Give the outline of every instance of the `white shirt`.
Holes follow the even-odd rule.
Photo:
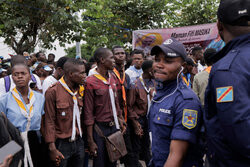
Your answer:
[[[90,76],[96,73],[95,70],[96,72],[97,67],[93,67],[95,68],[90,69],[88,75],[89,76]]]
[[[5,82],[4,78],[1,78],[0,81],[0,98],[3,94],[7,93],[5,87]],[[36,79],[36,82],[37,88],[41,90],[42,88],[41,82],[39,77],[35,74],[33,74]],[[12,78],[12,75],[10,75],[10,89],[8,90],[11,90],[16,86]],[[33,82],[31,79],[29,83]]]
[[[197,65],[198,73],[202,72],[203,71],[208,67],[206,66],[204,66],[200,64],[200,61],[198,61]]]
[[[47,77],[46,78],[43,83],[42,86],[43,95],[45,95],[45,93],[49,87],[58,81],[56,78],[51,75]]]
[[[134,81],[141,76],[143,72],[142,69],[137,69],[133,66],[130,66],[125,72],[130,78],[130,84],[133,84]]]

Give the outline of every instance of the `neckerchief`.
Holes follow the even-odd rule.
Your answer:
[[[126,93],[124,84],[125,80],[125,71],[123,71],[123,77],[121,81],[120,73],[116,70],[118,69],[114,68],[113,71],[118,79],[120,83],[122,86],[122,96],[124,104],[124,110],[125,122],[127,122],[127,106],[126,97]]]
[[[141,75],[139,78],[139,79],[145,90],[147,94],[147,100],[148,106],[147,115],[148,115],[151,103],[150,94],[151,88],[149,87],[148,89],[146,86],[146,84],[145,84],[143,79]]]
[[[212,66],[210,66],[206,68],[205,71],[209,73],[210,74]]]
[[[111,78],[110,73],[108,73],[109,75],[109,81],[108,81],[95,70],[95,73],[93,74],[96,78],[100,80],[105,84],[109,86],[109,93],[111,102],[112,110],[113,115],[115,124],[116,125],[116,129],[120,129],[119,123],[118,120],[116,108],[114,94],[113,90],[111,86],[110,80]]]
[[[23,102],[16,88],[16,86],[11,92],[13,97],[17,103],[22,114],[26,119],[27,117],[27,123],[25,132],[21,132],[21,136],[24,142],[24,153],[25,151],[24,160],[24,167],[28,167],[28,163],[30,167],[33,167],[33,163],[31,157],[29,145],[28,138],[28,132],[30,128],[31,122],[31,118],[33,117],[34,113],[33,109],[33,105],[35,101],[35,98],[34,93],[30,88],[29,91],[29,104],[27,105]],[[26,109],[25,104],[27,107]],[[28,108],[28,112],[27,110]]]
[[[72,131],[71,140],[75,140],[76,130],[75,124],[77,119],[77,124],[79,131],[81,137],[82,135],[80,119],[80,113],[79,109],[76,94],[77,96],[77,92],[73,93],[70,89],[66,83],[64,79],[64,77],[62,77],[59,81],[60,83],[68,93],[72,96],[74,104],[73,111],[73,116]]]
[[[190,74],[187,74],[187,76],[186,76],[182,73],[182,78],[186,85],[191,88],[191,75]],[[186,77],[187,77],[187,78]]]

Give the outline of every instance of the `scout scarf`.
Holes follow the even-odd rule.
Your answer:
[[[24,167],[28,167],[28,162],[30,167],[33,167],[33,165],[31,157],[29,145],[28,138],[28,132],[30,128],[31,122],[31,118],[33,117],[34,113],[33,109],[33,105],[35,101],[35,98],[34,93],[30,88],[29,90],[30,94],[29,95],[29,103],[26,109],[25,105],[22,100],[16,88],[16,86],[11,92],[13,97],[17,103],[23,116],[26,118],[27,118],[27,123],[25,132],[21,132],[21,135],[24,142],[24,153],[25,151],[24,160]]]
[[[76,128],[75,124],[77,119],[77,124],[79,131],[81,137],[82,137],[82,133],[80,123],[81,125],[80,120],[80,113],[79,109],[76,94],[77,96],[77,92],[73,93],[68,86],[65,81],[63,77],[59,80],[60,83],[68,93],[72,96],[74,104],[73,111],[73,116],[72,131],[71,140],[75,140],[76,132]]]
[[[186,85],[191,88],[191,75],[189,74],[187,74],[187,79],[186,77],[182,72],[182,78]]]
[[[145,84],[143,79],[141,75],[139,78],[141,83],[143,86],[147,94],[147,100],[148,106],[147,115],[148,115],[151,103],[150,94],[151,89],[149,86],[149,90],[146,86],[146,84]]]
[[[212,66],[210,66],[206,68],[205,71],[209,73],[210,74]]]
[[[119,81],[122,86],[122,96],[124,104],[124,110],[125,118],[125,122],[127,122],[127,106],[126,97],[126,93],[124,84],[125,80],[125,73],[123,70],[123,77],[121,81],[120,73],[115,69],[117,68],[114,68],[113,71],[119,80]]]
[[[105,84],[109,86],[109,93],[111,102],[112,110],[113,115],[115,124],[116,125],[116,129],[120,129],[119,123],[118,120],[116,108],[114,94],[113,90],[111,86],[110,79],[111,77],[109,72],[109,81],[108,81],[96,71],[95,72],[94,76],[98,79],[100,80]]]

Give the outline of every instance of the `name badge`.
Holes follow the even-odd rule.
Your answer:
[[[61,115],[64,116],[67,114],[64,112],[63,111]]]

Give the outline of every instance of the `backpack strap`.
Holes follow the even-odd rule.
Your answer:
[[[11,83],[10,76],[9,75],[5,77],[4,76],[5,86],[6,93],[9,92]]]
[[[34,75],[32,73],[31,76],[31,80],[36,83],[37,83],[37,81]]]

